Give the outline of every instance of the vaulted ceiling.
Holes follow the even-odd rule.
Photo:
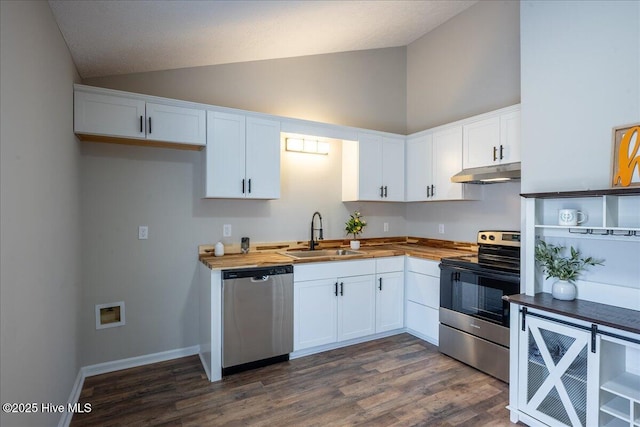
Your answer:
[[[360,1],[284,0],[224,1],[92,0],[48,0],[55,18],[68,45],[79,72],[82,78],[240,62],[400,46],[407,45],[472,5],[478,0],[372,0]]]

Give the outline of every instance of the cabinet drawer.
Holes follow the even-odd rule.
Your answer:
[[[407,300],[415,302],[432,308],[438,310],[440,305],[439,286],[440,288],[439,278],[421,274],[410,271],[406,273],[406,290]]]
[[[435,276],[439,278],[440,276],[439,261],[426,260],[420,258],[408,257],[406,263],[407,271],[411,271],[427,275]]]
[[[407,328],[411,329],[431,339],[437,343],[439,336],[439,310],[428,307],[409,301],[406,308],[407,311],[406,316]]]
[[[404,256],[396,256],[398,257],[378,258],[376,260],[376,273],[394,272],[399,271],[404,271]]]
[[[296,282],[301,281],[313,280],[330,278],[345,277],[374,274],[375,270],[375,262],[372,258],[365,260],[346,261],[324,262],[316,262],[303,265],[294,265],[294,277]]]

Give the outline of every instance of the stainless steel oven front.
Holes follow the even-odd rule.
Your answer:
[[[507,382],[509,369],[509,304],[501,297],[519,293],[520,284],[519,273],[493,270],[478,266],[470,268],[448,264],[446,258],[441,262],[440,300],[439,351]]]

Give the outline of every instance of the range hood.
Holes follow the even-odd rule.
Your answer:
[[[488,184],[515,180],[519,180],[521,176],[521,162],[515,162],[513,163],[505,164],[463,169],[462,171],[451,177],[451,181],[455,183],[480,184]]]

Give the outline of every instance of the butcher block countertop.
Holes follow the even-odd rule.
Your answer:
[[[199,258],[202,263],[211,269],[219,270],[226,269],[308,263],[313,262],[342,261],[373,258],[409,255],[415,257],[437,261],[443,258],[477,253],[477,245],[473,243],[409,237],[361,239],[361,246],[358,250],[363,255],[337,255],[298,259],[283,255],[282,252],[303,250],[308,249],[308,241],[268,243],[252,245],[248,254],[241,254],[238,246],[225,246],[225,255],[221,257],[215,257],[213,253],[214,245],[199,245]],[[349,249],[349,240],[323,240],[317,249]]]

